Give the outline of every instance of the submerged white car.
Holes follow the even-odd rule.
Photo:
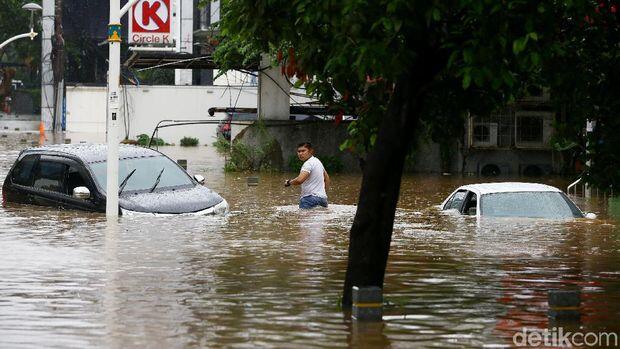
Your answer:
[[[579,218],[595,218],[596,216],[590,213],[586,215],[559,189],[548,185],[533,183],[501,182],[499,183],[487,183],[464,185],[455,190],[441,205],[441,210],[455,210],[464,215],[480,217],[519,217],[562,219]]]

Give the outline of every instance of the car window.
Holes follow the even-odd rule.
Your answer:
[[[543,218],[567,218],[580,217],[581,215],[577,208],[570,204],[564,194],[559,192],[509,192],[505,193],[497,193],[484,195],[481,202],[481,215],[485,216],[502,217],[520,217]]]
[[[64,185],[64,178],[68,165],[63,163],[46,160],[40,160],[35,173],[33,187],[40,189],[52,191],[66,194],[66,189]]]
[[[186,172],[181,169],[178,165],[168,158],[164,156],[155,156],[151,157],[121,159],[119,162],[119,171],[118,180],[119,186],[126,177],[135,169],[136,171],[129,178],[123,191],[125,193],[133,191],[149,191],[154,185],[161,171],[161,176],[157,188],[176,187],[189,187],[194,185],[194,183]],[[106,162],[89,163],[93,175],[102,190],[105,191],[107,179]]]
[[[462,211],[463,214],[469,214],[470,209],[473,208],[477,208],[477,195],[470,191],[465,200],[465,204]]]
[[[67,171],[66,180],[66,184],[65,186],[67,191],[66,194],[73,196],[73,190],[78,187],[89,187],[86,180],[79,171],[77,165],[71,165]]]
[[[467,192],[466,190],[460,190],[455,193],[446,204],[444,208],[444,210],[453,209],[460,210],[461,207],[464,200],[466,196]]]
[[[37,159],[37,155],[28,155],[23,158],[19,162],[15,167],[12,173],[12,178],[11,176],[12,183],[26,186],[30,186],[32,182],[32,172]]]

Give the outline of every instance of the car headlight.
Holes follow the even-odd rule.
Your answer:
[[[228,213],[229,209],[229,206],[226,200],[224,198],[221,202],[213,207],[213,213],[215,214],[222,215]]]

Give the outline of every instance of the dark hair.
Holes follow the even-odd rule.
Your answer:
[[[302,142],[297,145],[297,148],[301,147],[305,147],[310,150],[313,150],[313,147],[311,143],[309,142]]]

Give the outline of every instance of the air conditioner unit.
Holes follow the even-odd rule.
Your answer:
[[[497,147],[498,141],[498,123],[474,123],[472,133],[473,137],[472,138],[473,140],[472,145],[475,147]]]

